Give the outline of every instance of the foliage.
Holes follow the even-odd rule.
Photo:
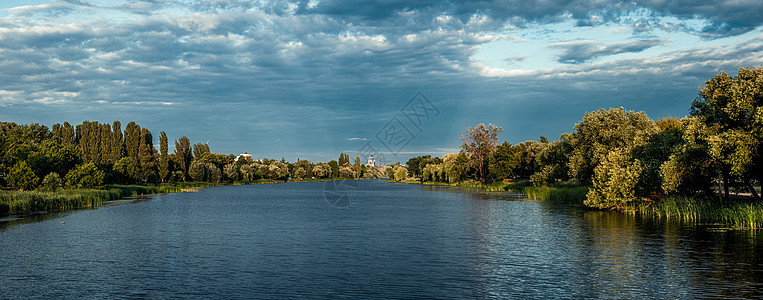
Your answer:
[[[206,177],[207,169],[206,165],[202,162],[194,160],[190,165],[188,173],[192,180],[197,181],[204,181]]]
[[[183,180],[184,182],[188,173],[192,158],[192,152],[190,144],[190,140],[185,136],[183,136],[175,141],[175,152],[174,152],[178,164],[183,173]]]
[[[39,177],[37,177],[33,171],[25,161],[20,161],[11,168],[6,178],[9,185],[23,190],[31,190],[37,187],[39,183]]]
[[[573,150],[570,156],[570,174],[576,179],[585,184],[591,183],[594,175],[594,169],[608,156],[609,152],[615,149],[631,149],[644,143],[648,137],[656,131],[653,123],[644,112],[628,111],[621,107],[619,108],[601,109],[597,111],[585,113],[581,121],[575,125],[575,130],[570,136],[569,142]]]
[[[131,158],[127,157],[123,157],[115,163],[112,167],[113,172],[119,175],[116,181],[118,183],[132,183],[136,182],[139,178],[138,168]]]
[[[569,138],[569,134],[563,134],[560,139],[560,141],[556,141],[546,144],[537,156],[536,160],[539,170],[531,176],[531,180],[535,186],[542,186],[550,184],[557,181],[564,181],[569,179],[569,160],[568,153],[572,152],[572,147],[567,141]]]
[[[103,187],[104,177],[104,172],[97,168],[93,162],[82,164],[77,166],[65,176],[66,186],[70,188],[82,188],[99,189]]]
[[[227,179],[234,181],[236,181],[240,179],[240,175],[239,170],[236,166],[235,164],[231,163],[224,166],[223,173]]]
[[[726,72],[722,72],[706,82],[699,92],[699,96],[692,103],[691,114],[705,127],[707,135],[708,151],[716,163],[726,186],[736,178],[743,180],[752,194],[760,198],[751,184],[751,180],[763,181],[763,68],[750,69],[746,68],[739,68],[737,76],[731,77]],[[728,200],[728,187],[725,191]]]
[[[59,174],[54,172],[49,173],[51,174],[46,175],[43,179],[41,184],[38,190],[48,192],[54,192],[60,189],[63,185],[63,181]]]
[[[503,129],[490,124],[486,125],[480,124],[472,128],[468,128],[465,134],[461,138],[462,143],[461,148],[461,153],[468,154],[471,164],[475,166],[478,170],[481,183],[484,185],[486,180],[487,172],[487,162],[495,147],[498,139],[497,136]]]
[[[620,148],[609,152],[605,158],[599,160],[600,162],[594,170],[593,187],[588,193],[587,198],[584,202],[587,206],[599,208],[615,208],[635,199],[636,199],[635,189],[644,168],[639,160],[633,160],[627,149]]]
[[[492,154],[489,165],[489,172],[494,180],[502,180],[511,178],[514,174],[514,171],[518,164],[517,156],[515,150],[517,149],[507,142],[506,141],[496,147]]]

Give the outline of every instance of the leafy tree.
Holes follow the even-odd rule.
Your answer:
[[[192,152],[189,139],[185,135],[175,141],[175,152],[174,152],[178,164],[183,173],[183,181],[186,181],[186,177],[188,174],[189,167],[192,159]]]
[[[201,143],[197,143],[193,145],[193,154],[195,158],[200,158],[203,154],[207,153],[211,153],[210,149],[208,144]]]
[[[355,176],[353,177],[361,177],[362,175],[362,169],[361,167],[362,165],[360,157],[356,156],[355,161],[353,167],[354,165]]]
[[[166,180],[168,176],[170,171],[169,166],[168,143],[168,139],[166,134],[163,130],[160,133],[160,152],[158,168],[158,174],[162,182]]]
[[[328,162],[329,167],[330,165],[331,171],[329,177],[336,178],[340,177],[339,176],[339,165],[337,161],[332,160]]]
[[[763,116],[763,72],[763,68],[739,68],[737,76],[731,77],[726,72],[722,72],[706,82],[699,92],[699,96],[692,102],[691,115],[697,118],[708,130],[708,139],[709,153],[718,163],[719,170],[725,182],[725,197],[728,198],[728,187],[732,177],[741,178],[754,196],[760,198],[752,185],[751,180],[763,181]]]
[[[394,165],[386,165],[384,169],[385,174],[388,179],[388,180],[395,181],[395,172]]]
[[[662,187],[663,179],[660,174],[662,166],[668,160],[676,147],[684,143],[683,138],[683,129],[680,121],[674,118],[664,118],[655,122],[657,131],[648,137],[644,144],[637,146],[633,149],[633,156],[641,162],[644,172],[640,177],[639,183],[636,186],[636,195],[643,197],[658,198],[663,191]]]
[[[153,145],[153,137],[151,132],[146,128],[142,128],[141,131],[139,150],[139,160],[141,172],[142,177],[147,180],[148,175],[155,172],[156,168],[156,150]]]
[[[113,164],[112,169],[117,175],[117,182],[122,183],[133,183],[139,180],[140,177],[138,168],[132,160],[132,159],[128,157],[124,157],[119,160]]]
[[[294,173],[294,174],[296,178],[305,178],[306,173],[307,173],[305,169],[303,167],[299,167]]]
[[[42,182],[39,188],[38,189],[42,191],[49,192],[54,192],[61,188],[63,184],[63,182],[61,178],[58,173],[52,172],[51,172],[43,178]]]
[[[10,171],[6,177],[6,181],[10,186],[18,188],[22,190],[31,190],[37,187],[39,183],[39,179],[25,161],[20,161],[13,166]]]
[[[477,167],[482,185],[485,185],[488,170],[487,169],[487,162],[496,145],[498,139],[497,136],[503,129],[490,124],[487,126],[480,124],[472,128],[468,128],[465,134],[461,137],[462,142],[461,149],[462,153],[468,154],[472,164]]]
[[[313,175],[317,177],[318,178],[330,177],[332,173],[332,170],[330,165],[326,163],[322,162],[318,162],[313,169]]]
[[[547,146],[542,149],[535,159],[537,163],[539,171],[538,171],[530,177],[534,185],[539,186],[545,185],[560,180],[568,180],[569,168],[569,159],[568,155],[571,151],[571,146],[567,141],[569,138],[569,134],[563,134],[560,139],[560,141],[555,141],[547,144]]]
[[[396,181],[400,181],[405,180],[406,176],[408,172],[406,168],[400,165],[395,165],[394,170],[394,180]]]
[[[129,122],[125,128],[124,139],[126,156],[132,159],[135,164],[140,164],[140,157],[139,157],[141,141],[141,128],[134,122]]]
[[[207,169],[206,171],[206,164],[194,160],[191,164],[188,172],[191,178],[195,181],[205,181]]]
[[[209,181],[214,183],[218,183],[221,181],[222,177],[222,173],[218,167],[213,164],[207,162],[206,167],[208,175],[208,177],[207,175]]]
[[[341,165],[339,171],[341,179],[342,178],[354,178],[356,175],[354,168],[351,164],[345,163],[347,164]]]
[[[518,162],[516,158],[515,150],[510,143],[504,141],[504,143],[497,145],[492,154],[489,165],[489,172],[495,180],[500,180],[507,179],[514,175],[514,170]]]
[[[240,176],[239,171],[235,164],[231,163],[224,166],[223,172],[226,178],[233,181],[236,181],[240,179]]]
[[[108,163],[113,163],[117,161],[122,158],[123,154],[124,143],[123,136],[121,128],[121,123],[118,121],[114,121],[111,128],[111,137],[108,151],[109,155]]]
[[[65,176],[66,185],[70,188],[102,188],[105,173],[97,168],[94,163],[90,162],[84,164],[78,165]]]
[[[629,149],[619,148],[608,153],[605,158],[601,159],[594,171],[593,184],[593,188],[589,190],[584,204],[590,207],[603,208],[613,208],[618,207],[636,198],[635,189],[643,170],[643,168],[639,160],[633,161]]]
[[[576,125],[569,141],[572,147],[572,152],[570,156],[570,172],[573,177],[586,185],[592,182],[594,170],[600,163],[613,149],[632,149],[636,146],[643,144],[656,130],[653,123],[644,112],[627,111],[623,107],[618,108],[602,109],[584,114],[582,120]]]

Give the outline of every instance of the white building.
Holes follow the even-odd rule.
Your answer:
[[[374,166],[376,166],[375,161],[375,159],[372,154],[368,159],[367,167],[368,166],[376,167]]]
[[[241,154],[236,158],[236,162],[237,161],[242,158],[247,158],[252,159],[252,155],[247,152],[243,153],[245,154]]]

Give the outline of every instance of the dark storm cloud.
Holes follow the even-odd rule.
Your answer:
[[[444,114],[411,144],[411,149],[444,146],[442,141],[457,141],[464,128],[482,122],[510,122],[555,116],[536,129],[513,133],[512,139],[534,138],[570,128],[584,110],[623,105],[666,113],[694,97],[696,86],[720,69],[732,72],[737,67],[763,65],[763,42],[760,38],[744,41],[733,47],[701,47],[668,54],[668,58],[623,59],[597,63],[596,58],[622,53],[637,52],[662,44],[663,40],[647,39],[616,43],[592,42],[557,43],[553,46],[562,51],[558,60],[571,63],[560,68],[513,73],[490,70],[472,58],[484,43],[510,37],[496,34],[494,29],[530,21],[556,22],[564,12],[588,21],[595,12],[604,21],[617,19],[617,14],[605,15],[600,11],[625,12],[638,5],[577,1],[555,2],[542,5],[515,1],[465,3],[428,1],[411,4],[401,1],[371,2],[322,1],[314,8],[279,1],[253,5],[251,1],[204,0],[200,1],[132,1],[121,7],[96,8],[84,1],[69,1],[17,10],[11,17],[0,19],[0,118],[26,122],[75,122],[86,119],[136,121],[153,129],[166,130],[172,136],[188,135],[194,140],[213,137],[223,153],[266,150],[279,156],[307,149],[335,153],[357,146],[348,137],[370,138],[417,91],[423,91]],[[117,21],[101,18],[59,24],[26,16],[74,14],[73,8],[137,14]],[[671,24],[657,17],[672,8],[660,8],[642,20],[644,32],[669,25],[682,32],[681,24]],[[196,11],[189,14],[157,14],[157,9],[191,7]],[[714,24],[723,24],[743,30],[720,10]],[[524,62],[528,56],[513,56],[507,62]]]
[[[649,48],[660,45],[665,43],[665,41],[655,40],[640,40],[636,41],[605,43],[590,41],[567,42],[550,44],[549,47],[563,49],[556,60],[561,63],[576,64],[583,63],[598,57],[625,53],[634,52],[640,52]]]
[[[757,0],[704,0],[700,1],[690,0],[666,1],[661,0],[645,1],[609,1],[587,0],[533,1],[511,0],[454,1],[372,1],[340,0],[321,1],[314,9],[307,9],[304,1],[300,3],[300,13],[310,13],[323,14],[345,18],[374,21],[384,19],[393,20],[411,16],[402,12],[413,11],[429,15],[448,14],[456,16],[465,23],[474,15],[484,15],[520,26],[527,22],[551,23],[561,20],[565,14],[569,14],[577,21],[579,26],[592,26],[602,22],[620,22],[622,16],[644,9],[653,16],[672,16],[682,19],[699,18],[710,23],[700,31],[704,37],[712,38],[739,34],[747,32],[763,24],[763,1]]]

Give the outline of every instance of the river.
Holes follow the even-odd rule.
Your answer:
[[[328,182],[311,182],[205,188],[199,192],[159,195],[139,203],[44,215],[32,221],[0,223],[0,298],[321,298],[440,298],[445,299],[474,298],[621,298],[763,298],[763,232],[754,230],[730,230],[714,224],[685,223],[675,220],[644,218],[611,212],[591,211],[567,205],[521,200],[510,194],[466,192],[454,189],[366,180],[338,189]]]

